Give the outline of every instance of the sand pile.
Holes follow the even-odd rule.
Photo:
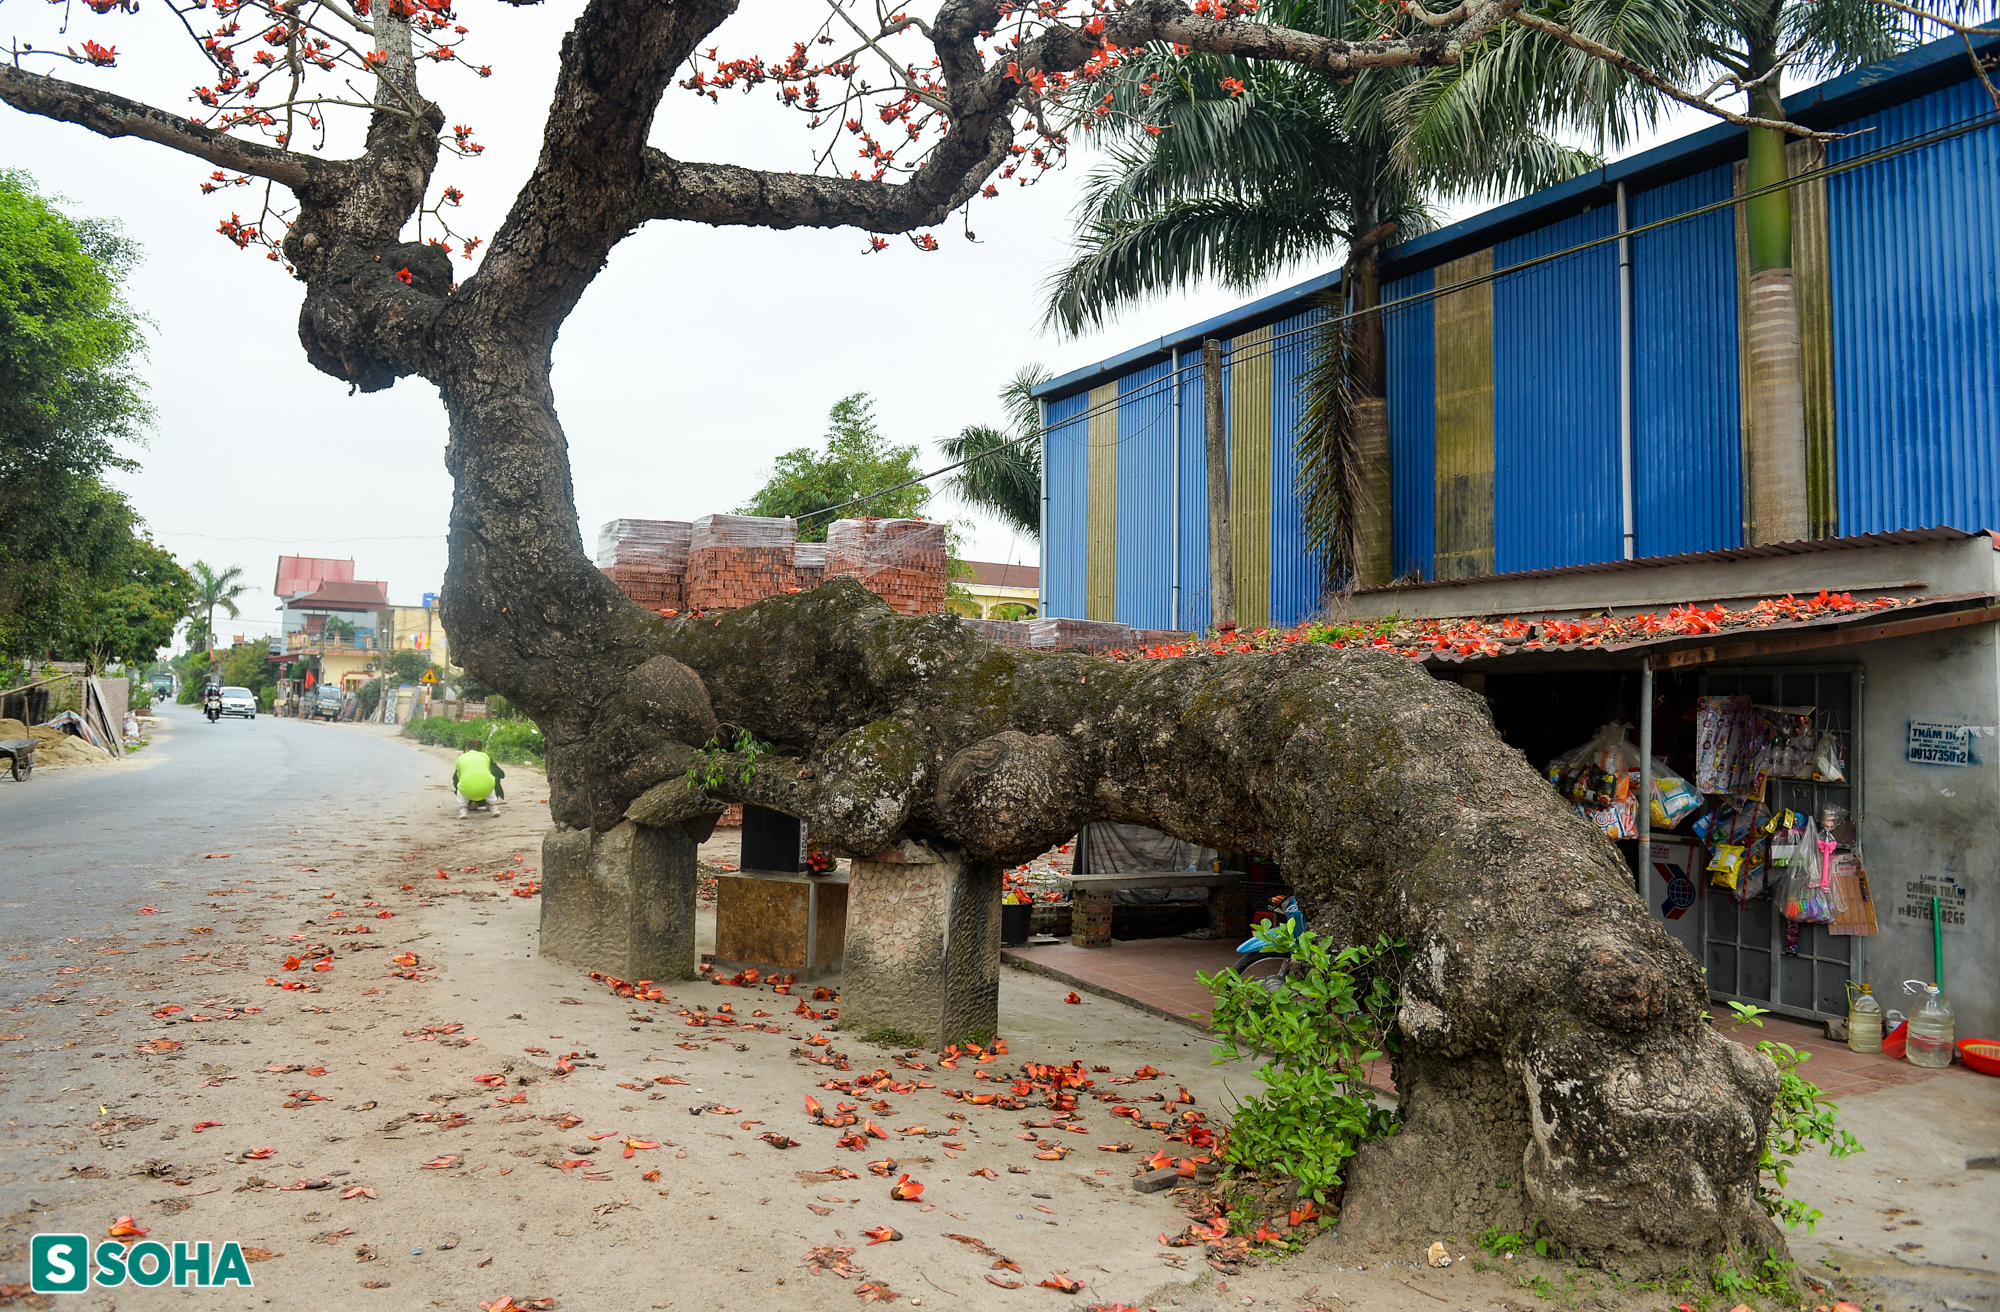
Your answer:
[[[60,768],[65,766],[110,764],[112,758],[105,752],[62,730],[42,727],[31,727],[16,719],[0,718],[0,741],[25,737],[36,739],[38,744],[33,756],[36,768]]]

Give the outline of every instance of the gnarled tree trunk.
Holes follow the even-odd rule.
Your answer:
[[[1703,1021],[1706,992],[1695,962],[1648,917],[1619,855],[1495,735],[1483,701],[1396,655],[1315,647],[1274,654],[1127,662],[998,648],[947,616],[901,617],[850,579],[714,617],[661,619],[627,603],[587,561],[575,529],[559,432],[537,370],[482,356],[476,378],[447,381],[458,492],[444,605],[456,652],[481,680],[508,688],[539,720],[549,741],[552,816],[559,824],[609,829],[643,791],[678,777],[714,734],[741,726],[776,747],[752,761],[730,756],[718,794],[806,817],[825,846],[864,858],[907,836],[958,849],[980,864],[1019,862],[1097,818],[1146,824],[1192,842],[1276,858],[1317,926],[1343,942],[1402,939],[1399,1079],[1406,1126],[1357,1160],[1348,1203],[1361,1233],[1464,1233],[1537,1215],[1571,1248],[1671,1269],[1722,1248],[1780,1244],[1753,1198],[1755,1170],[1777,1077],[1769,1062],[1715,1035]]]

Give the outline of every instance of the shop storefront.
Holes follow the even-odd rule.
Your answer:
[[[1870,983],[1884,1006],[1909,1010],[1902,980],[1942,981],[1963,1035],[2000,1033],[2000,918],[1993,903],[2000,839],[1992,820],[2000,792],[2000,550],[1990,535],[1931,530],[1370,590],[1352,598],[1347,617],[1471,621],[1507,640],[1446,644],[1425,659],[1433,672],[1482,694],[1500,732],[1622,848],[1651,912],[1704,965],[1714,1000],[1747,1002],[1808,1021],[1845,1018],[1849,984]],[[1683,616],[1651,633],[1637,616]],[[1623,617],[1610,639],[1593,639],[1594,626]],[[1824,592],[1828,598],[1809,608],[1780,601]]]

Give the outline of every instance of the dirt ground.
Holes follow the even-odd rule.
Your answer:
[[[669,986],[665,1002],[634,1005],[576,970],[536,956],[539,898],[516,896],[536,879],[547,807],[544,780],[526,768],[509,771],[510,806],[499,817],[452,819],[447,752],[435,788],[307,822],[275,846],[236,846],[203,887],[135,888],[133,932],[18,969],[46,971],[48,991],[3,1022],[0,1280],[25,1286],[30,1233],[73,1230],[97,1237],[128,1212],[157,1241],[235,1240],[262,1251],[251,1290],[134,1289],[61,1296],[60,1307],[145,1308],[191,1298],[203,1307],[465,1308],[551,1298],[566,1309],[819,1309],[887,1298],[909,1307],[1021,1309],[1056,1307],[1454,1309],[1621,1306],[1673,1309],[1683,1294],[1623,1288],[1602,1274],[1530,1259],[1501,1265],[1452,1235],[1450,1268],[1430,1268],[1419,1251],[1359,1254],[1328,1233],[1281,1262],[1221,1273],[1195,1248],[1162,1244],[1189,1226],[1180,1193],[1137,1194],[1128,1179],[1165,1141],[1087,1097],[1078,1106],[1085,1133],[1058,1134],[1040,1109],[1002,1112],[945,1094],[1006,1088],[980,1078],[1030,1062],[1083,1063],[1098,1090],[1180,1101],[1222,1119],[1230,1092],[1252,1089],[1246,1069],[1212,1067],[1203,1038],[1187,1028],[1029,975],[1003,972],[1001,1009],[1009,1056],[946,1070],[927,1052],[911,1063],[796,1011],[838,1004],[699,983]],[[884,1135],[850,1151],[806,1115],[806,1097],[853,1103]],[[823,1086],[880,1070],[910,1090],[857,1096]],[[852,1248],[849,1277],[809,1269],[809,1253]],[[691,1026],[676,1012],[726,1005],[740,1024]],[[924,1185],[920,1201],[892,1201],[891,1186],[904,1174]],[[1036,1140],[1070,1139],[1064,1160],[1038,1159]],[[1059,1274],[1083,1285],[1073,1296],[1039,1284]],[[863,1232],[885,1225],[902,1238],[870,1245]],[[142,904],[173,912],[168,924],[138,914]],[[1150,1066],[1159,1076],[1113,1087]],[[15,1291],[23,1306],[59,1305]]]

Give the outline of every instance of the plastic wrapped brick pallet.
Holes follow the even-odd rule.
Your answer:
[[[794,548],[794,562],[797,587],[802,590],[810,590],[818,587],[825,581],[828,545],[823,543],[797,543]]]
[[[741,607],[798,587],[795,560],[796,521],[792,519],[714,514],[697,519],[692,527],[686,579],[687,606],[703,611]]]
[[[962,618],[961,622],[983,637],[998,644],[1024,648],[1029,646],[1029,633],[1025,622]]]
[[[836,521],[828,530],[826,577],[851,576],[882,597],[900,614],[924,614],[941,612],[946,591],[947,531],[943,523],[919,520],[868,518]]]
[[[1018,622],[1028,628],[1030,645],[1034,648],[1059,651],[1080,650],[1106,655],[1114,650],[1135,651],[1134,630],[1122,623],[1068,618],[1038,618]]]
[[[634,519],[615,519],[604,524],[600,530],[596,563],[601,567],[635,567],[678,570],[684,568],[688,557],[692,525],[681,521],[658,521]]]

